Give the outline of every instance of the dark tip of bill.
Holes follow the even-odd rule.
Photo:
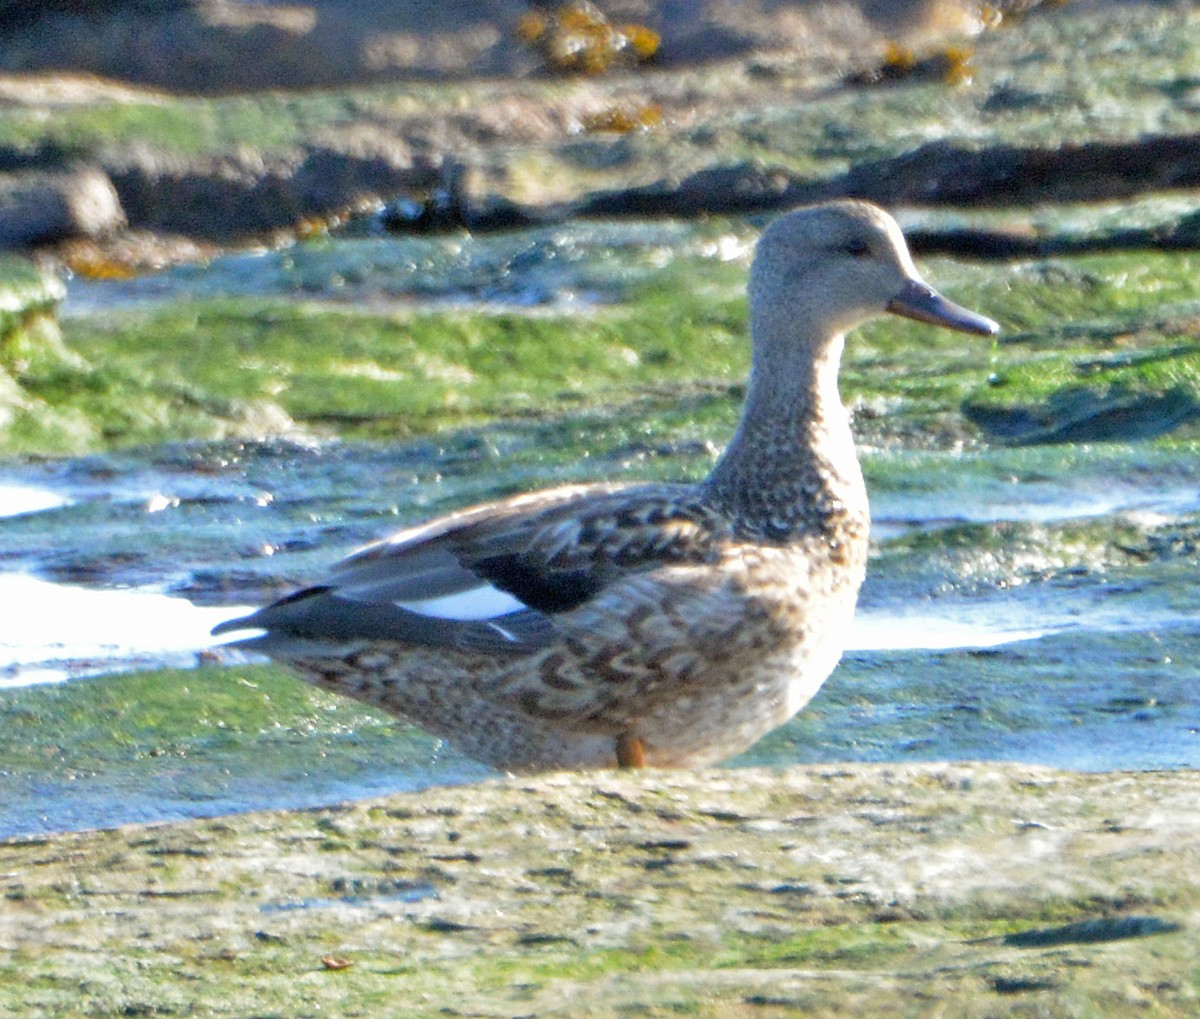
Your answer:
[[[950,301],[926,285],[913,280],[890,301],[887,307],[890,312],[915,320],[963,332],[985,336],[996,336],[1000,331],[999,323],[960,306]]]

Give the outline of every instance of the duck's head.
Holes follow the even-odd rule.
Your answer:
[[[888,213],[868,202],[845,200],[801,208],[776,219],[762,235],[755,252],[750,281],[751,312],[755,333],[819,344],[839,338],[856,326],[888,312],[976,335],[995,335],[1000,329],[995,322],[946,300],[924,281],[918,273],[897,223]]]

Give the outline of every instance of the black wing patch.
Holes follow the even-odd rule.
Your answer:
[[[473,571],[499,589],[513,595],[530,608],[543,613],[554,613],[568,611],[586,602],[605,586],[608,577],[596,569],[553,569],[540,562],[531,562],[519,555],[499,555],[487,557],[471,563]]]

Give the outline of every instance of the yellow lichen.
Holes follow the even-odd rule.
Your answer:
[[[980,24],[984,29],[991,30],[998,28],[1003,23],[1005,15],[1001,8],[985,3],[979,9],[978,15]]]
[[[942,79],[945,83],[954,85],[965,84],[970,84],[973,79],[974,70],[970,63],[974,53],[973,48],[968,46],[947,47],[942,55],[945,65],[942,74]]]
[[[623,24],[618,27],[619,32],[627,39],[630,46],[639,60],[646,60],[654,56],[657,52],[661,43],[661,36],[656,32],[645,26],[634,24]]]
[[[660,124],[662,120],[662,107],[655,103],[651,103],[635,108],[616,106],[610,107],[600,112],[586,115],[581,118],[582,129],[589,133],[628,133],[638,130],[647,130]]]
[[[632,24],[613,25],[601,11],[588,0],[573,0],[562,5],[550,15],[528,13],[518,23],[516,34],[520,40],[539,49],[549,68],[561,73],[601,74],[616,65],[630,65],[650,59],[658,50],[660,42],[659,34],[642,25]]]
[[[546,19],[541,15],[535,12],[528,12],[522,16],[518,23],[516,30],[517,38],[528,44],[533,44],[540,40],[546,32],[548,27]]]
[[[911,48],[895,42],[888,42],[879,64],[869,69],[852,74],[848,80],[854,83],[871,85],[895,82],[908,79],[929,80],[938,80],[950,85],[969,84],[973,79],[973,69],[970,62],[974,54],[973,48],[966,46],[951,46],[927,56],[918,57]]]
[[[886,45],[882,63],[884,68],[898,76],[913,70],[917,64],[917,59],[912,49],[890,40]]]
[[[331,224],[329,219],[317,216],[309,216],[303,218],[296,223],[294,229],[295,236],[302,239],[308,239],[328,235]]]
[[[92,250],[65,251],[63,258],[64,263],[70,271],[83,278],[95,280],[125,280],[133,278],[137,273],[128,263]]]

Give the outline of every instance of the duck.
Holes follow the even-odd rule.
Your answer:
[[[228,645],[282,662],[307,682],[388,711],[488,765],[509,773],[615,768],[694,768],[720,762],[745,750],[806,706],[841,658],[867,564],[869,502],[837,376],[847,332],[889,313],[968,334],[995,336],[998,323],[949,301],[921,278],[894,217],[864,200],[839,200],[795,209],[771,221],[756,244],[749,275],[750,372],[740,423],[707,477],[696,483],[590,483],[552,488],[456,511],[369,545],[333,566],[325,578],[212,632],[262,631]]]

